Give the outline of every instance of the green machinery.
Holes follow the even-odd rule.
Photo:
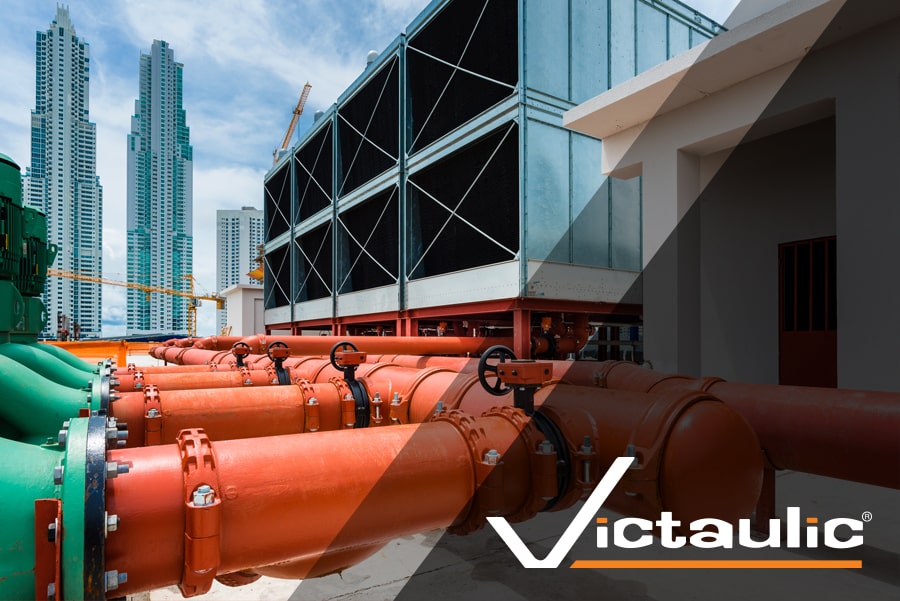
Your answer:
[[[36,342],[38,333],[45,327],[47,319],[46,310],[39,297],[44,289],[48,267],[56,257],[57,245],[47,243],[47,222],[44,214],[32,208],[23,206],[20,168],[12,159],[0,153],[0,309],[0,340],[11,342]]]

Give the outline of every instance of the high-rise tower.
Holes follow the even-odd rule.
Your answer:
[[[174,50],[164,41],[154,40],[150,54],[141,54],[139,97],[136,101],[130,134],[127,139],[128,175],[127,201],[128,205],[128,281],[145,285],[185,291],[190,291],[189,276],[192,272],[192,151],[183,103],[183,65],[174,61]],[[160,293],[146,294],[142,291],[128,289],[127,334],[187,333],[187,298]]]
[[[96,171],[96,124],[89,122],[89,44],[76,35],[67,8],[58,6],[55,19],[48,30],[36,32],[36,67],[35,108],[32,112],[31,165],[27,170],[25,179],[27,204],[47,215],[48,242],[57,244],[59,250],[54,266],[61,269],[91,275],[102,275],[102,191]],[[99,284],[60,278],[48,280],[44,299],[48,314],[47,325],[42,336],[55,337],[58,320],[66,319],[78,324],[82,338],[98,337],[101,333],[101,310],[102,288]]]
[[[263,243],[264,223],[264,211],[251,207],[244,207],[240,210],[217,210],[217,290],[220,292],[231,286],[239,284],[253,284],[257,282],[246,275],[257,266],[255,259],[259,253],[258,247]],[[220,332],[226,324],[226,311],[220,308],[217,312],[217,328]]]

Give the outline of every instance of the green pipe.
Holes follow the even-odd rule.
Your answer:
[[[62,454],[57,446],[43,447],[0,439],[0,496],[3,500],[3,509],[0,513],[0,599],[37,599],[35,588],[34,499],[57,497],[57,488],[53,482],[53,468],[61,462]]]
[[[0,418],[10,426],[21,432],[20,441],[41,444],[49,437],[55,440],[58,432],[64,422],[79,415],[80,408],[91,408],[90,396],[87,391],[70,388],[48,380],[14,360],[0,355],[0,382],[3,382],[3,391],[0,397]]]
[[[95,379],[100,377],[95,374],[89,374],[68,364],[64,361],[40,348],[30,345],[10,343],[0,344],[0,354],[14,360],[50,381],[75,389],[92,388]]]
[[[100,367],[85,361],[72,353],[60,347],[50,344],[33,343],[27,345],[52,355],[60,359],[69,365],[89,374],[95,374],[100,373]]]

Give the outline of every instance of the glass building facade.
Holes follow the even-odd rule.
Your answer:
[[[35,107],[31,115],[31,163],[25,178],[26,198],[29,205],[47,215],[48,242],[56,244],[59,250],[52,267],[94,277],[102,275],[102,190],[96,170],[96,125],[89,121],[90,52],[88,43],[76,35],[67,7],[58,6],[55,19],[48,30],[36,32],[36,53]],[[102,285],[91,282],[58,277],[48,279],[43,300],[47,309],[47,324],[40,336],[55,339],[59,325],[67,323],[73,329],[77,323],[81,338],[96,338],[101,335]]]
[[[183,82],[183,65],[174,61],[174,50],[164,41],[154,40],[149,54],[141,54],[139,72],[139,97],[136,101],[130,133],[127,137],[127,174],[128,281],[142,285],[191,293],[190,277],[193,271],[192,204],[192,148],[182,100]],[[188,304],[193,299],[162,293],[149,293],[129,288],[126,330],[129,335],[164,333],[186,334],[188,330]]]

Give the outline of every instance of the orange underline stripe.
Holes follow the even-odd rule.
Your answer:
[[[569,568],[584,568],[603,569],[607,568],[626,569],[645,569],[650,568],[657,569],[661,568],[714,569],[727,568],[731,569],[790,568],[810,568],[855,569],[862,568],[862,560],[577,560]]]

